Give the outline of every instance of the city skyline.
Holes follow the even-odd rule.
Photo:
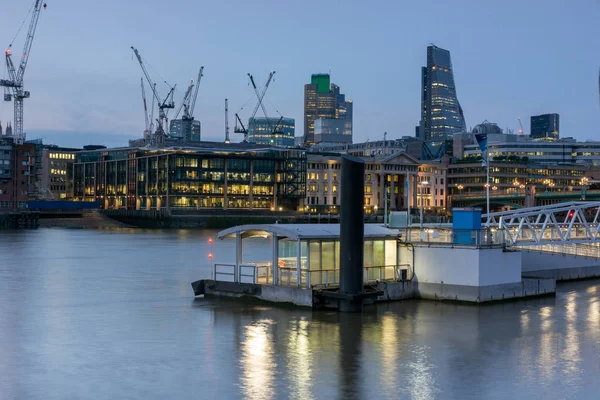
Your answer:
[[[242,2],[196,7],[192,1],[175,1],[162,22],[167,26],[185,26],[179,29],[164,29],[159,36],[149,22],[159,10],[159,2],[149,2],[144,8],[109,1],[89,7],[74,1],[51,3],[41,16],[25,79],[26,90],[31,91],[31,98],[25,100],[25,129],[31,138],[44,137],[46,142],[68,146],[95,143],[126,146],[128,140],[141,137],[144,125],[139,79],[142,74],[128,46],[135,45],[152,69],[172,84],[178,84],[175,100],[179,102],[184,87],[200,65],[206,66],[195,115],[202,122],[203,140],[224,140],[223,99],[230,98],[230,126],[233,116],[253,93],[247,82],[247,72],[258,75],[277,69],[277,77],[267,93],[267,106],[297,121],[296,134],[303,131],[303,86],[313,73],[332,71],[332,79],[354,103],[354,141],[378,140],[388,131],[388,139],[414,135],[414,128],[420,117],[420,67],[426,64],[426,46],[432,43],[451,52],[456,86],[469,128],[486,119],[517,131],[517,116],[527,122],[530,116],[555,112],[561,115],[561,135],[581,139],[600,139],[594,128],[600,123],[597,80],[599,56],[590,51],[600,30],[595,23],[600,13],[593,2],[566,7],[557,2],[505,2],[501,5],[461,3],[457,5],[438,3],[432,19],[429,5],[414,5],[408,9],[397,4],[349,2],[343,9],[327,2],[290,5],[267,1],[252,6]],[[31,4],[21,2],[7,5],[5,22],[0,28],[0,41],[6,46],[17,31]],[[324,14],[337,15],[322,29],[310,30],[302,22],[316,6]],[[324,33],[334,34],[344,28],[344,39],[335,46],[314,46],[315,39]],[[0,117],[4,127],[12,119],[13,103],[1,102]],[[266,7],[274,22],[264,26],[256,23]],[[280,54],[282,45],[293,55],[308,54],[300,60]],[[13,52],[20,55],[24,36],[22,31]],[[179,13],[186,7],[199,13]],[[241,136],[232,135],[232,140],[241,142]],[[426,31],[420,28],[429,21]],[[233,17],[236,24],[226,23]]]

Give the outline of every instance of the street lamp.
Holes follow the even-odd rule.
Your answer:
[[[427,181],[421,181],[420,184],[419,188],[420,196],[420,228],[422,231],[423,227],[423,210],[424,202],[422,190],[424,185],[428,185],[430,183]]]
[[[456,186],[459,191],[460,191],[460,195],[462,196],[462,192],[464,188],[465,187],[461,184],[459,184]]]

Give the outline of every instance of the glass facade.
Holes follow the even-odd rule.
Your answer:
[[[295,120],[292,118],[283,118],[280,122],[280,118],[267,118],[261,117],[259,118],[249,119],[248,126],[248,141],[251,143],[262,144],[285,147],[294,147],[295,125]]]
[[[194,209],[211,208],[230,209],[234,208],[251,209],[296,209],[301,198],[305,197],[306,156],[303,152],[288,151],[236,152],[218,151],[212,152],[188,150],[149,150],[132,148],[124,151],[118,149],[99,152],[83,152],[78,154],[74,167],[74,199],[80,201],[100,201],[104,209]]]
[[[462,109],[457,98],[450,55],[449,51],[430,44],[427,49],[427,66],[422,68],[422,112],[419,132],[421,140],[430,141],[440,141],[452,139],[452,134],[467,130]]]
[[[553,113],[555,114],[545,114],[531,117],[531,132],[530,136],[532,139],[557,140],[559,139],[559,114]]]
[[[169,139],[174,140],[181,141],[186,143],[193,142],[199,142],[201,139],[201,123],[199,120],[189,119],[176,119],[170,121],[169,135]]]
[[[315,120],[320,118],[327,119],[342,119],[345,121],[344,128],[346,134],[352,135],[353,101],[345,99],[345,95],[340,92],[340,87],[334,84],[330,84],[330,76],[327,74],[317,74],[311,76],[311,84],[305,85],[304,98],[304,143],[316,143],[315,136]],[[327,90],[325,90],[325,84],[327,84]]]

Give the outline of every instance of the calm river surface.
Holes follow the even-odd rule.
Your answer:
[[[362,316],[246,303],[224,299],[194,299],[190,282],[210,275],[207,240],[214,232],[182,231],[84,230],[41,229],[30,231],[0,231],[0,399],[222,399],[239,398],[260,399],[293,398],[297,399],[402,398],[425,399],[598,399],[600,391],[600,280],[561,284],[556,297],[479,307],[414,300],[368,306]],[[234,243],[216,240],[213,250],[218,261],[232,261]],[[259,250],[267,245],[257,239],[247,257],[260,259]]]

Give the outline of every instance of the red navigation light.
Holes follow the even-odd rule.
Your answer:
[[[209,238],[208,241],[208,243],[212,244],[213,243],[213,239],[211,238]]]
[[[571,210],[568,215],[570,219],[571,218],[574,217],[575,213],[573,210]]]
[[[11,51],[10,48],[8,49],[6,49],[5,52],[6,55],[10,55]]]
[[[208,256],[209,259],[212,259],[213,258],[213,254],[211,253],[209,253]]]

